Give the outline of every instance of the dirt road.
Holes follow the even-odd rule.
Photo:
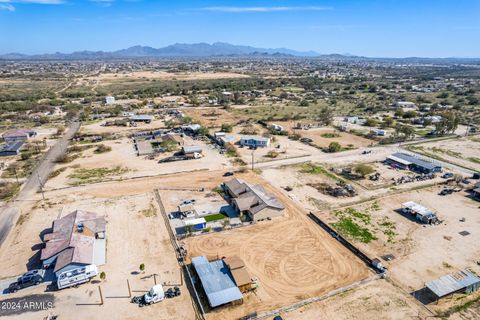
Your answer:
[[[14,201],[5,205],[3,208],[0,208],[0,248],[5,240],[19,214],[22,202],[31,200],[33,196],[40,188],[40,186],[44,184],[52,170],[55,164],[55,159],[59,156],[65,153],[70,140],[80,128],[80,122],[72,122],[69,127],[66,133],[57,141],[55,145],[50,148],[34,171],[24,184],[21,190]]]

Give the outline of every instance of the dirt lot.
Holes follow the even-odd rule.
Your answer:
[[[194,319],[194,314],[187,288],[183,285],[181,289],[183,294],[179,297],[145,308],[141,309],[129,302],[126,279],[129,279],[133,295],[141,295],[154,284],[152,273],[158,274],[157,280],[168,285],[180,284],[180,271],[163,222],[151,192],[137,184],[136,193],[126,191],[124,195],[109,191],[108,187],[97,187],[72,189],[48,194],[44,208],[38,207],[23,214],[28,213],[17,226],[0,254],[1,262],[1,277],[17,275],[25,271],[27,262],[38,261],[37,247],[40,242],[39,233],[50,226],[51,222],[62,212],[66,214],[78,208],[93,211],[105,216],[107,221],[107,255],[106,264],[98,269],[106,273],[106,281],[95,280],[78,288],[72,288],[55,292],[55,308],[52,313],[59,315],[61,319],[108,319],[114,314],[124,319],[142,319],[154,317],[160,319]],[[26,296],[44,291],[46,286],[40,285],[39,287],[23,290],[8,297]],[[36,313],[25,313],[13,318],[24,319],[39,319],[39,313],[42,317],[47,313],[43,311]],[[100,284],[104,298],[104,305],[99,307],[100,298],[98,288]],[[138,271],[141,262],[146,265],[145,274]],[[153,211],[146,212],[153,206]],[[32,248],[31,251],[24,248]]]
[[[262,176],[273,185],[279,188],[291,187],[293,190],[288,192],[288,196],[292,199],[299,202],[306,210],[314,211],[324,209],[332,205],[336,205],[347,204],[361,199],[366,196],[366,192],[362,189],[357,187],[358,195],[353,197],[340,197],[336,198],[332,196],[322,193],[309,184],[319,184],[324,183],[330,185],[335,186],[337,181],[323,174],[312,174],[304,172],[304,165],[294,165],[277,168],[271,168],[262,170]]]
[[[386,254],[393,254],[396,258],[392,261],[386,263],[390,270],[390,276],[404,286],[407,290],[412,291],[422,288],[425,282],[449,273],[469,267],[478,272],[480,268],[476,265],[480,252],[478,245],[480,238],[480,221],[478,217],[478,202],[467,197],[467,193],[461,192],[446,196],[437,195],[442,187],[432,187],[432,188],[408,192],[387,197],[377,201],[375,205],[371,202],[352,207],[360,212],[369,214],[371,220],[367,226],[378,239],[366,244],[356,240],[357,245],[371,257],[379,257]],[[395,211],[400,208],[403,202],[414,201],[436,212],[442,223],[438,225],[423,225]],[[385,219],[390,222],[390,228],[395,234],[389,243],[385,229],[377,224]],[[324,212],[320,215],[330,223],[339,220],[332,213]],[[469,231],[469,235],[463,236],[458,233],[462,231]],[[465,218],[465,222],[461,222],[461,218]]]
[[[303,137],[312,139],[314,144],[320,147],[327,147],[332,142],[337,142],[343,147],[350,147],[355,148],[366,147],[370,146],[376,142],[371,140],[345,132],[341,132],[333,128],[324,127],[318,128],[314,128],[306,130],[300,129],[293,129],[295,122],[289,121],[291,122],[274,122],[277,124],[282,126],[290,132],[294,132],[301,135]],[[339,136],[333,137],[327,137],[322,135],[334,134]]]
[[[250,76],[241,74],[224,72],[195,72],[173,73],[162,71],[137,71],[133,72],[113,73],[103,73],[96,77],[91,77],[87,79],[92,80],[99,80],[106,83],[111,82],[120,81],[130,79],[147,79],[170,80],[197,80],[218,79],[241,78],[245,78]]]
[[[67,164],[57,164],[54,170],[65,170],[57,176],[47,181],[46,189],[61,188],[69,185],[75,182],[69,176],[77,170],[82,169],[92,169],[105,168],[112,169],[117,167],[123,170],[120,174],[109,175],[97,180],[102,181],[112,179],[140,177],[167,174],[176,172],[202,170],[219,170],[229,167],[228,160],[202,141],[195,141],[188,137],[184,137],[185,145],[201,145],[203,150],[204,157],[200,159],[187,160],[178,162],[158,163],[158,160],[171,156],[174,152],[160,154],[156,155],[154,159],[148,159],[144,156],[137,156],[131,139],[127,138],[123,138],[118,140],[109,140],[99,143],[111,147],[111,151],[100,154],[94,154],[95,147],[82,152],[80,157]]]
[[[112,126],[102,126],[107,121],[113,121],[117,119],[124,119],[124,117],[120,117],[116,118],[108,118],[104,120],[99,120],[94,122],[90,124],[82,125],[81,133],[90,134],[99,134],[108,133],[123,134],[127,134],[139,131],[144,131],[157,129],[161,128],[165,128],[164,120],[156,118],[155,120],[148,124],[146,123],[138,122],[136,127]]]
[[[423,319],[430,314],[416,303],[412,298],[406,297],[404,293],[390,283],[384,280],[379,280],[323,301],[311,304],[291,312],[280,314],[285,320],[306,320],[329,319],[347,320],[360,319],[387,319],[391,320],[418,319]]]
[[[182,111],[184,111],[185,115],[190,117],[197,123],[201,123],[209,128],[220,128],[222,124],[230,124],[234,125],[240,121],[246,119],[246,117],[238,116],[232,114],[224,109],[216,107],[210,107],[206,108],[183,108]]]
[[[412,147],[412,151],[418,152],[445,160],[452,163],[469,168],[480,171],[480,137],[476,136],[468,138],[464,137],[456,139],[451,139],[421,144]]]
[[[285,191],[289,197],[300,204],[304,209],[313,211],[322,210],[329,207],[334,208],[360,202],[398,192],[430,185],[436,182],[445,181],[439,177],[433,180],[428,180],[402,184],[395,186],[391,185],[390,175],[397,178],[404,175],[413,174],[408,171],[400,171],[392,170],[380,163],[376,163],[375,167],[385,178],[378,183],[384,183],[384,189],[373,184],[367,179],[351,181],[340,175],[334,176],[330,170],[331,167],[340,168],[347,164],[342,163],[340,167],[334,164],[323,164],[324,173],[320,172],[316,173],[305,172],[306,164],[292,165],[268,168],[262,169],[262,176],[272,185],[279,189],[283,189],[288,186],[294,189],[290,192]],[[355,188],[357,195],[352,197],[335,197],[322,193],[315,188],[315,185],[325,183],[334,186],[337,182],[337,178],[341,179]],[[322,165],[314,162],[314,166],[318,166],[322,167]]]
[[[365,266],[338,243],[306,217],[305,212],[295,205],[284,195],[277,191],[256,175],[250,173],[241,176],[244,180],[254,183],[262,183],[268,191],[275,193],[286,206],[285,216],[280,218],[235,230],[189,238],[185,240],[190,257],[201,255],[212,257],[220,257],[234,255],[239,255],[245,262],[247,267],[251,274],[259,279],[260,287],[255,294],[251,293],[246,295],[244,304],[240,306],[221,308],[210,314],[208,319],[216,319],[235,318],[256,311],[268,310],[293,303],[306,298],[323,294],[333,289],[338,288],[369,276],[370,272]]]

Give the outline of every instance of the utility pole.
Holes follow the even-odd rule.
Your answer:
[[[41,190],[43,200],[45,200],[45,197],[43,189],[43,184],[39,175],[38,171],[36,172],[38,180],[40,187],[40,192]]]
[[[252,171],[254,171],[254,153],[255,149],[252,149],[252,162],[251,163],[252,167]]]

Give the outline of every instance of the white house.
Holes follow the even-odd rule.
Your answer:
[[[240,140],[239,144],[243,146],[254,147],[265,147],[269,146],[270,142],[270,139],[268,138],[257,136],[242,136]]]
[[[106,96],[105,99],[105,104],[107,105],[111,105],[115,103],[115,97],[111,96]]]

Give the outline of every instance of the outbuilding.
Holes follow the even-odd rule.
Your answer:
[[[16,140],[18,141],[13,141],[6,144],[0,145],[0,156],[14,156],[19,154],[21,149],[22,148],[24,144],[24,140]]]
[[[201,217],[203,218],[197,218],[186,220],[184,220],[185,227],[192,227],[197,230],[202,230],[206,228],[206,222],[205,218]]]
[[[439,220],[436,214],[430,210],[412,201],[408,201],[410,202],[403,203],[402,206],[402,212],[409,214],[415,217],[418,221],[429,224],[435,223]]]
[[[442,170],[442,166],[438,163],[432,161],[428,161],[419,157],[418,157],[404,153],[395,153],[389,156],[388,156],[385,162],[395,167],[403,169],[408,169],[412,171],[425,174],[429,174],[439,172]]]
[[[265,147],[269,146],[270,142],[270,139],[265,137],[255,136],[242,136],[240,140],[240,145],[245,146],[257,148],[258,147]]]
[[[196,153],[202,154],[202,148],[203,147],[194,145],[192,146],[183,146],[182,149],[182,153],[185,155],[190,155]]]
[[[443,276],[437,279],[430,281],[426,283],[426,287],[437,297],[437,300],[443,297],[456,293],[464,293],[468,294],[477,291],[480,287],[480,278],[469,270],[464,270],[452,274]]]
[[[37,134],[36,130],[30,129],[13,129],[5,132],[2,135],[3,140],[8,144],[9,143],[20,140],[24,141],[36,136]]]
[[[243,303],[243,298],[242,294],[234,281],[229,269],[225,264],[223,260],[218,260],[209,262],[205,256],[192,257],[192,264],[197,274],[207,298],[209,304],[212,308],[228,304],[232,304]]]

